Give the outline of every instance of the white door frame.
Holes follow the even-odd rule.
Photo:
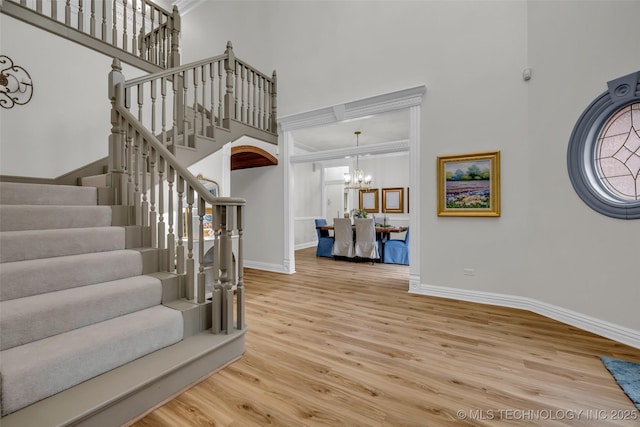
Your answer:
[[[408,149],[410,160],[410,220],[409,225],[411,230],[410,249],[410,290],[418,290],[420,283],[420,247],[419,243],[421,206],[420,135],[421,105],[426,89],[425,84],[415,87],[308,112],[283,117],[278,120],[283,140],[284,174],[284,229],[285,233],[284,246],[285,258],[283,264],[287,273],[291,274],[295,271],[294,216],[292,199],[293,191],[293,163],[320,161],[340,156],[371,153],[365,147],[297,155],[293,155],[293,140],[291,132],[295,130],[324,125],[351,119],[405,109],[409,109],[409,135],[408,144],[400,143],[391,143],[381,148],[381,152],[404,151]]]

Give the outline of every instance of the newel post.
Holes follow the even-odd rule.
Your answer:
[[[225,60],[226,82],[226,92],[224,98],[224,119],[226,122],[223,127],[229,128],[229,119],[236,119],[236,113],[234,93],[234,85],[233,85],[236,66],[236,61],[231,42],[229,40],[224,54],[228,56]]]
[[[176,5],[173,6],[172,15],[171,38],[171,56],[169,64],[167,64],[167,68],[175,67],[179,66],[181,61],[179,47],[179,37],[181,29],[181,18]]]
[[[110,184],[113,197],[113,202],[116,206],[126,204],[124,186],[126,186],[124,148],[124,138],[120,121],[120,115],[115,107],[120,106],[124,106],[125,101],[124,90],[124,84],[125,80],[119,59],[114,58],[108,80],[108,95],[112,105],[110,118],[111,126],[111,133],[109,137],[109,171],[111,182]]]

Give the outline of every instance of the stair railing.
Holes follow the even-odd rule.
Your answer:
[[[203,137],[215,139],[218,128],[229,130],[235,122],[275,135],[277,131],[277,105],[276,101],[277,89],[277,80],[275,70],[271,77],[260,72],[235,56],[231,42],[228,42],[224,53],[214,57],[194,62],[130,80],[124,84],[124,106],[138,110],[134,114],[158,139],[174,153],[176,145],[196,148],[196,137]]]
[[[185,280],[185,290],[181,296],[200,304],[205,303],[205,267],[204,258],[206,208],[211,206],[212,212],[211,226],[214,242],[212,309],[212,333],[231,333],[235,329],[242,330],[244,326],[243,237],[244,198],[214,197],[176,158],[159,139],[126,107],[127,87],[131,88],[130,84],[125,82],[119,60],[114,59],[109,77],[109,97],[111,101],[111,133],[109,139],[109,168],[115,205],[130,205],[134,224],[150,227],[149,245],[164,254],[160,263],[164,270],[181,275]],[[234,269],[232,243],[233,239],[237,240],[236,264]],[[197,245],[199,264],[196,274],[193,244]],[[237,291],[234,322],[234,283]],[[194,224],[194,213],[198,218]]]
[[[180,17],[176,6],[170,12],[148,0],[6,0],[6,3],[14,3],[20,5],[23,10],[11,7],[9,13],[21,19],[52,31],[52,21],[56,22],[129,53],[161,68],[167,68],[179,65],[180,61],[179,47]],[[30,10],[45,19],[38,22],[29,15]],[[75,40],[74,33],[66,31],[63,36]],[[95,43],[90,47],[100,50],[100,45]]]

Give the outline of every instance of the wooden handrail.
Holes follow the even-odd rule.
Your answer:
[[[116,111],[121,115],[125,122],[141,135],[145,141],[152,145],[165,160],[185,181],[191,187],[204,199],[206,203],[216,206],[241,206],[246,204],[246,200],[241,198],[221,197],[214,197],[198,179],[188,169],[181,165],[177,158],[147,129],[125,108],[120,105],[116,105]]]
[[[4,13],[98,51],[110,56],[119,51],[119,56],[133,65],[147,70],[150,65],[167,68],[180,64],[179,46],[180,16],[176,6],[171,12],[148,0],[115,0],[111,2],[94,0],[87,0],[36,2],[21,0],[6,0],[2,8]],[[166,46],[163,56],[147,57],[138,35],[155,32],[157,28],[166,28],[162,41]]]
[[[205,304],[204,219],[209,205],[212,211],[212,226],[215,241],[213,268],[214,278],[212,332],[231,331],[234,327],[233,303],[236,303],[236,329],[244,329],[243,237],[244,199],[213,196],[205,187],[173,154],[178,144],[195,147],[196,138],[214,138],[216,127],[231,129],[232,124],[237,122],[276,135],[276,73],[269,77],[235,58],[232,46],[228,41],[224,54],[178,66],[126,81],[119,60],[114,59],[109,77],[109,98],[111,102],[111,133],[109,139],[109,170],[114,203],[132,207],[136,225],[149,226],[151,232],[149,245],[167,251],[163,264],[168,271],[185,276],[186,290],[184,298]],[[235,266],[232,239],[238,242]],[[200,263],[196,273],[194,243]],[[233,284],[237,286],[237,299],[233,292]],[[130,109],[137,105],[137,116]],[[198,217],[194,222],[194,211]]]
[[[168,78],[186,71],[213,63],[227,58],[227,54],[222,54],[220,55],[200,60],[154,73],[152,73],[136,78],[128,80],[124,83],[124,88],[130,88],[145,83],[163,78]]]
[[[231,129],[235,122],[275,135],[277,134],[276,75],[269,77],[235,58],[232,45],[229,41],[223,54],[160,71],[123,82],[124,94],[124,105],[128,108],[137,108],[137,118],[173,152],[180,146],[195,148],[196,137],[216,138],[217,128]]]
[[[204,216],[210,204],[212,212],[211,228],[214,232],[213,289],[211,293],[212,305],[212,333],[230,333],[235,329],[243,330],[244,325],[243,240],[243,227],[245,200],[240,198],[214,197],[208,190],[139,119],[130,112],[126,104],[126,85],[119,61],[115,58],[109,76],[109,97],[112,105],[111,114],[111,134],[109,138],[109,171],[114,204],[132,206],[135,225],[150,227],[149,246],[162,250],[160,263],[165,270],[185,277],[185,292],[182,297],[199,304],[206,304],[205,292],[204,235]],[[237,241],[237,255],[234,262],[232,239]],[[196,272],[194,245],[198,255],[199,265]],[[197,212],[197,224],[194,224],[193,212]],[[238,295],[234,300],[234,284]],[[174,228],[174,216],[178,218]]]

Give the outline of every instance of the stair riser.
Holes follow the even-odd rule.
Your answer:
[[[25,204],[32,205],[97,205],[97,188],[89,187],[70,186],[60,185],[31,184],[4,182],[0,182],[0,204],[5,205]]]
[[[183,280],[181,280],[181,276],[172,273],[162,272],[155,272],[148,275],[156,278],[162,283],[162,300],[163,304],[172,302],[181,298],[183,294],[184,290]]]
[[[108,187],[109,185],[109,174],[105,174],[89,176],[87,177],[83,177],[79,178],[79,186],[97,187],[95,188]]]
[[[125,249],[125,229],[120,227],[93,227],[91,228],[69,229],[33,231],[12,231],[0,233],[0,244],[2,248],[0,259],[1,263],[46,258]]]
[[[0,208],[0,216],[2,220],[0,223],[0,231],[15,231],[77,228],[98,227],[112,226],[112,216],[111,207],[107,206],[51,206],[29,205],[2,205]]]

